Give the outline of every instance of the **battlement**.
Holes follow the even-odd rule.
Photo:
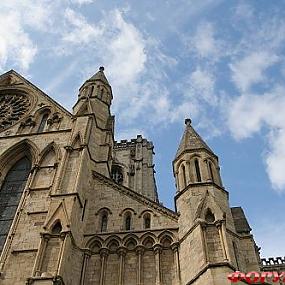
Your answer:
[[[136,144],[140,143],[143,145],[141,146],[145,146],[149,149],[153,149],[154,147],[152,142],[147,140],[148,139],[143,138],[142,135],[137,135],[137,137],[136,139],[132,139],[129,141],[127,140],[115,141],[114,147],[115,149],[126,148],[130,148],[135,146]]]
[[[262,258],[261,261],[262,266],[266,266],[279,265],[285,265],[285,257],[274,257],[276,258],[271,257],[269,258]]]

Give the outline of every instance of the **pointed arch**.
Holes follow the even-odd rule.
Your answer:
[[[213,223],[215,220],[215,216],[210,208],[207,208],[205,212],[205,221],[209,223]]]
[[[35,115],[37,123],[38,122],[39,122],[35,128],[35,131],[38,133],[40,133],[47,129],[47,122],[50,115],[52,111],[50,106],[44,106],[38,110],[37,111]]]
[[[5,177],[10,168],[20,159],[26,156],[30,159],[32,166],[38,163],[38,156],[39,152],[37,147],[34,143],[27,139],[25,139],[17,143],[5,151],[0,157],[0,179],[1,177]]]
[[[57,235],[61,233],[62,229],[62,225],[59,219],[57,220],[56,220],[51,228],[51,232],[52,234],[56,234]]]
[[[81,147],[83,143],[82,136],[80,132],[78,132],[74,137],[71,144],[72,148],[76,149]]]
[[[138,243],[137,239],[133,237],[129,237],[124,243],[124,246],[129,250],[133,250],[138,244]]]
[[[47,145],[41,152],[39,155],[39,165],[43,164],[43,162],[46,158],[49,153],[53,152],[54,154],[54,163],[59,162],[61,159],[61,153],[59,148],[55,142],[53,141]]]
[[[104,242],[102,238],[98,236],[94,236],[96,237],[92,237],[87,241],[86,246],[86,248],[88,248],[92,249],[94,245],[95,244],[99,244],[101,248],[102,247],[103,247]]]
[[[107,244],[107,247],[113,242],[119,243],[117,244],[120,246],[122,245],[122,241],[121,238],[116,235],[112,235],[110,236],[106,239],[104,243],[106,247]]]

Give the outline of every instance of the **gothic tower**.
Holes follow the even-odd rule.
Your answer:
[[[250,233],[250,229],[241,208],[230,208],[229,203],[229,194],[223,187],[220,175],[219,159],[193,128],[190,119],[185,120],[186,127],[173,163],[173,167],[177,190],[175,198],[176,206],[179,216],[180,263],[182,284],[212,284],[221,285],[230,282],[224,277],[233,270],[258,270],[258,261],[254,242]]]
[[[118,142],[114,140],[114,118],[111,114],[112,90],[102,68],[80,87],[77,101],[71,113],[30,82],[12,70],[0,76],[0,285],[201,285],[227,285],[227,273],[237,270],[244,271],[259,270],[259,258],[249,225],[241,207],[229,207],[229,195],[221,181],[218,158],[193,128],[190,120],[186,119],[186,127],[173,164],[177,192],[175,196],[176,211],[164,207],[159,201],[156,189],[152,142],[139,135],[135,138]]]

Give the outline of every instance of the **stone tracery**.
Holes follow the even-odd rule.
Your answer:
[[[9,93],[4,95],[4,94],[0,96],[0,131],[1,131],[13,125],[19,121],[26,114],[30,107],[31,103],[27,95],[23,94],[13,94]]]

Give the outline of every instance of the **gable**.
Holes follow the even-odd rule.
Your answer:
[[[65,109],[42,91],[30,82],[14,71],[12,70],[0,76],[0,136],[6,136],[20,133],[22,129],[26,128],[25,132],[29,129],[29,132],[34,131],[40,127],[42,117],[46,114],[45,122],[51,126],[48,130],[56,130],[70,128],[72,116],[72,114]]]

